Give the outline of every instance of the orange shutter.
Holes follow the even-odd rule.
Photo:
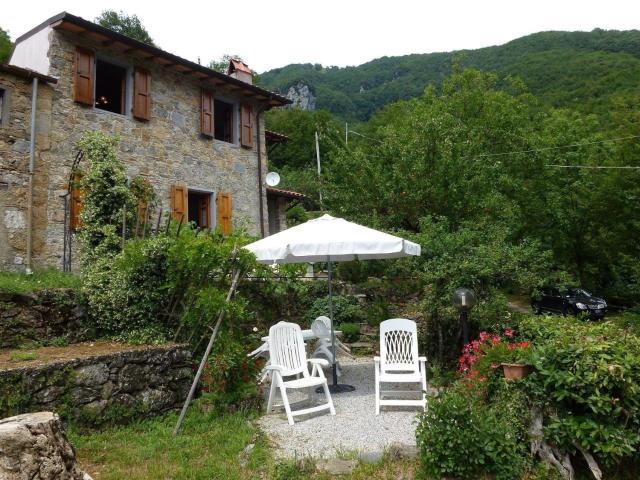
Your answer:
[[[248,104],[242,104],[240,111],[240,128],[241,146],[250,148],[253,146],[252,129],[252,117],[251,106]]]
[[[205,136],[213,138],[214,136],[214,99],[212,93],[209,91],[202,89],[201,96],[201,134]]]
[[[83,208],[83,192],[79,185],[82,175],[80,172],[74,172],[72,179],[70,205],[70,227],[72,231],[75,231],[82,226],[80,215]]]
[[[188,205],[187,190],[186,186],[182,185],[173,185],[171,189],[171,211],[173,219],[180,221],[182,218],[185,224],[188,220]]]
[[[93,52],[89,50],[80,47],[76,47],[74,69],[74,101],[87,105],[93,105],[94,83],[94,77],[95,57]]]
[[[224,235],[230,234],[232,230],[232,210],[231,195],[228,193],[219,192],[216,197],[217,211],[217,224]]]
[[[133,116],[138,119],[143,120],[150,120],[150,109],[151,95],[150,90],[151,80],[151,76],[149,72],[142,69],[136,68],[134,72],[134,87],[133,110]]]

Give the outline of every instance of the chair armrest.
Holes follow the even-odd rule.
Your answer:
[[[275,371],[282,372],[284,368],[278,365],[266,365],[264,368],[265,370],[270,371]]]
[[[311,358],[307,360],[309,361],[308,362],[313,365],[325,366],[329,366],[330,364],[328,360],[320,358]]]
[[[374,356],[374,362],[379,363],[380,361],[380,356]]]
[[[426,362],[427,360],[426,356],[419,356],[418,359],[421,362]]]

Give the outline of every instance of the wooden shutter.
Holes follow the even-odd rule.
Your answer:
[[[93,105],[94,83],[95,56],[93,52],[89,50],[80,47],[76,47],[74,69],[74,101],[87,105]]]
[[[79,183],[82,177],[81,172],[74,172],[72,179],[70,205],[70,222],[69,224],[72,231],[76,231],[83,225],[80,217],[83,207],[83,199],[84,193],[80,187]]]
[[[232,210],[231,195],[228,193],[219,192],[216,197],[217,217],[217,224],[220,228],[223,234],[230,234],[232,230]]]
[[[252,129],[252,117],[251,106],[248,104],[242,104],[240,110],[240,128],[241,146],[250,148],[253,146]]]
[[[176,220],[180,221],[182,219],[183,223],[188,223],[188,206],[187,187],[183,185],[173,185],[171,189],[171,209],[172,217]]]
[[[150,90],[151,84],[151,76],[149,72],[142,69],[136,68],[134,72],[134,87],[133,110],[133,116],[138,119],[143,120],[150,120],[150,110],[151,94]]]
[[[212,93],[202,88],[201,97],[201,134],[208,137],[213,138],[214,136],[214,99]]]

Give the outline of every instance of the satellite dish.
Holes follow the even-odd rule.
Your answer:
[[[277,186],[280,182],[280,176],[278,173],[274,172],[268,172],[266,176],[266,184],[271,187],[273,187]]]

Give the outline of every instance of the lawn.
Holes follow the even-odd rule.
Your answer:
[[[77,288],[80,284],[80,280],[78,276],[53,269],[36,270],[32,275],[14,272],[0,272],[0,292],[19,294],[24,294],[45,289],[62,288]]]
[[[252,424],[257,414],[251,413],[220,414],[209,410],[210,406],[198,400],[191,408],[179,435],[174,437],[172,433],[177,416],[174,412],[158,418],[145,420],[129,426],[113,427],[93,432],[82,432],[70,428],[69,438],[76,448],[80,466],[96,480],[160,480],[263,479],[292,480],[312,478],[320,480],[333,478],[329,475],[315,473],[314,462],[305,460],[277,461],[272,457],[266,437]],[[416,461],[393,461],[388,459],[377,465],[358,465],[352,475],[340,477],[357,480],[376,479],[414,478]],[[249,443],[255,445],[248,455],[243,452]]]

